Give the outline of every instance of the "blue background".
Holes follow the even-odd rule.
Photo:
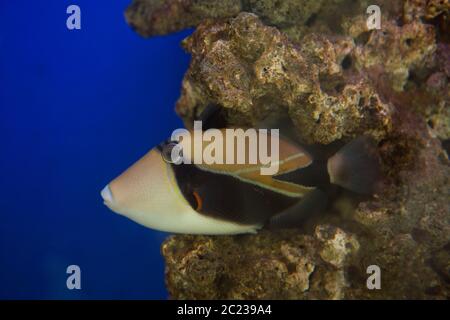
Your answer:
[[[0,287],[0,299],[34,298],[53,299],[167,298],[164,282],[164,266],[159,247],[167,234],[152,231],[111,212],[103,204],[98,192],[113,178],[182,124],[175,114],[174,105],[179,95],[181,81],[189,62],[179,43],[190,31],[163,37],[142,39],[126,24],[123,12],[131,0],[15,1],[0,0]],[[80,265],[82,290],[66,289],[66,267],[72,264]],[[81,30],[66,29],[66,9],[71,3],[81,7]]]

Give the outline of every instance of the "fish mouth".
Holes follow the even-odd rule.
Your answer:
[[[114,204],[114,198],[108,183],[103,189],[102,188],[101,195],[104,201],[104,204],[108,206],[108,207]]]

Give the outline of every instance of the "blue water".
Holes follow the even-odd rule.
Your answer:
[[[0,0],[0,291],[0,299],[28,298],[53,299],[168,298],[164,284],[164,266],[159,246],[167,235],[149,230],[109,211],[102,203],[99,192],[108,182],[178,127],[182,126],[173,109],[180,92],[180,83],[190,59],[178,44],[190,31],[149,39],[140,38],[125,22],[123,11],[132,0],[78,0],[12,1]],[[82,30],[69,31],[66,27],[66,9],[72,3],[81,7]],[[81,290],[68,290],[66,286],[66,267],[73,264],[81,267]]]

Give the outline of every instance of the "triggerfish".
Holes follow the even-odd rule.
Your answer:
[[[155,147],[119,176],[109,183],[101,192],[105,205],[115,212],[123,215],[149,228],[172,233],[203,234],[211,235],[253,233],[262,228],[283,228],[296,227],[312,214],[326,209],[330,199],[330,194],[337,188],[343,188],[361,194],[372,194],[378,175],[378,159],[374,145],[370,138],[363,136],[351,141],[326,158],[313,152],[305,146],[279,135],[277,173],[273,175],[263,175],[260,170],[263,165],[259,162],[253,163],[226,164],[214,163],[174,163],[171,157],[171,150],[180,143],[183,150],[207,147],[208,143],[203,142],[199,145],[193,146],[193,141],[182,140],[181,142],[167,141]],[[248,142],[244,148],[250,153]]]

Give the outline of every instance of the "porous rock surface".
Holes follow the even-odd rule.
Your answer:
[[[225,236],[172,236],[163,244],[162,252],[166,260],[166,282],[171,297],[178,299],[306,299],[393,298],[450,299],[450,174],[447,152],[450,135],[450,87],[449,0],[364,1],[340,0],[327,1],[315,0],[134,0],[126,12],[127,21],[143,36],[161,35],[195,26],[195,32],[183,41],[183,46],[193,57],[185,75],[176,110],[187,126],[211,103],[222,106],[228,125],[255,126],[271,114],[287,114],[293,122],[298,139],[303,142],[327,144],[337,140],[347,141],[362,134],[372,136],[378,143],[384,177],[383,186],[372,199],[340,201],[332,212],[319,218],[303,230],[263,231],[255,235]],[[380,5],[382,15],[381,30],[368,30],[366,8],[372,4]],[[378,265],[382,273],[380,290],[369,290],[366,285],[369,265]]]

